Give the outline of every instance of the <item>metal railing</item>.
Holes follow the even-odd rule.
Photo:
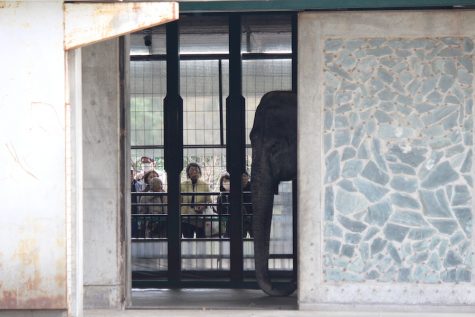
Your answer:
[[[210,234],[203,238],[186,238],[181,236],[182,250],[181,248],[182,269],[186,271],[201,270],[229,270],[230,264],[230,241],[226,225],[230,217],[228,213],[217,214],[218,202],[198,204],[207,206],[207,210],[215,212],[214,214],[181,214],[181,221],[200,221],[204,227],[216,227],[214,234]],[[167,245],[168,213],[161,214],[135,213],[132,216],[132,271],[166,271],[168,266],[167,261],[168,252]],[[292,212],[287,212],[273,215],[271,234],[270,261],[270,270],[292,271],[292,262],[293,256],[291,231],[292,221]],[[248,232],[243,238],[243,257],[244,269],[248,271],[254,269],[254,260],[253,239]],[[133,198],[149,196],[166,196],[167,192],[141,192],[132,194]],[[146,203],[134,202],[131,207],[144,207],[161,206],[166,207],[167,203]],[[180,195],[200,195],[219,196],[221,192],[200,192],[184,193]],[[243,214],[243,220],[252,223],[252,214]],[[146,227],[151,228],[151,234],[146,235]],[[180,206],[198,205],[190,203],[184,203]],[[154,228],[162,231],[161,233],[153,232]],[[243,206],[250,205],[250,203],[243,203]],[[228,202],[221,204],[227,206]]]

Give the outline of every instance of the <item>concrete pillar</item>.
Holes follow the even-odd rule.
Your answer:
[[[84,308],[120,308],[122,303],[124,280],[122,271],[123,257],[121,250],[120,228],[119,161],[120,157],[119,142],[119,104],[120,100],[119,83],[119,39],[114,39],[82,48],[83,135],[84,203]]]

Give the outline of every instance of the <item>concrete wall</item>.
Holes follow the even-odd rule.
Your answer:
[[[123,261],[122,246],[119,227],[120,220],[119,169],[120,158],[119,139],[119,43],[117,39],[88,46],[82,49],[83,121],[84,219],[84,308],[97,308],[120,307],[124,290],[122,265]]]
[[[310,13],[301,15],[299,21],[299,151],[300,251],[300,279],[299,300],[302,308],[336,307],[340,304],[431,305],[475,305],[475,299],[471,294],[475,289],[473,262],[474,239],[472,234],[473,196],[473,115],[474,83],[473,76],[475,11],[463,11],[387,12]]]
[[[1,207],[0,236],[0,309],[58,309],[49,315],[61,315],[67,307],[66,272],[66,213],[65,166],[66,161],[65,140],[66,136],[65,109],[65,56],[63,48],[63,28],[62,1],[22,2],[4,1],[0,5],[0,40],[3,44],[0,53],[0,154]],[[3,313],[14,316],[11,312]]]

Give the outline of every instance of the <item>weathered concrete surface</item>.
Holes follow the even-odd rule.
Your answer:
[[[68,228],[67,237],[67,271],[68,277],[67,281],[69,302],[68,303],[68,312],[70,316],[81,316],[83,307],[83,201],[82,136],[82,72],[81,49],[69,50],[66,54],[67,64],[67,74],[68,80],[67,87],[66,122],[69,127],[66,140],[66,151],[67,155],[66,166],[66,220]]]
[[[65,61],[63,46],[63,15],[62,1],[23,2],[3,1],[0,6],[0,40],[3,44],[0,53],[0,146],[0,180],[2,185],[0,192],[1,209],[0,232],[0,309],[67,309],[66,274],[65,169]]]
[[[65,49],[69,49],[113,38],[117,36],[151,27],[178,19],[178,2],[171,2],[151,3],[137,2],[135,3],[68,3],[64,4],[65,16]]]
[[[66,311],[50,310],[7,310],[5,311],[0,311],[0,317],[67,317],[68,315]]]
[[[116,39],[95,44],[82,48],[83,110],[83,138],[84,229],[84,307],[99,308],[120,307],[123,292],[124,278],[121,270],[123,256],[121,250],[122,246],[119,227],[120,220],[119,169],[119,52],[119,43]]]
[[[378,307],[408,307],[412,310],[439,309],[439,305],[454,305],[453,310],[471,310],[475,304],[475,285],[473,275],[469,283],[446,283],[431,285],[420,283],[403,283],[366,281],[360,282],[350,282],[346,281],[330,282],[324,280],[324,266],[322,261],[324,253],[323,240],[324,203],[321,199],[324,195],[322,183],[324,176],[325,162],[323,158],[324,149],[321,143],[323,139],[324,112],[324,41],[329,38],[344,39],[373,38],[405,38],[466,37],[473,39],[475,35],[475,11],[450,11],[398,12],[394,11],[374,12],[340,12],[302,13],[299,17],[299,128],[298,141],[299,173],[298,177],[299,187],[299,305],[300,309],[319,309],[325,307],[335,309],[345,305],[370,305]],[[473,249],[474,239],[472,234],[471,241]]]
[[[388,312],[384,310],[366,312],[342,311],[338,312],[318,311],[319,312],[311,311],[271,310],[231,310],[233,311],[225,310],[127,310],[123,311],[101,310],[86,310],[83,317],[147,317],[164,316],[185,317],[218,316],[241,317],[273,317],[277,316],[290,317],[312,317],[316,316],[323,317],[471,317],[474,313],[416,313]]]

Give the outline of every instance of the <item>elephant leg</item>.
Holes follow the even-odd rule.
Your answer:
[[[273,208],[274,193],[273,190],[274,186],[270,175],[263,173],[258,167],[258,171],[254,170],[253,194],[252,199],[254,211],[252,224],[254,240],[254,250],[256,278],[259,285],[264,292],[271,296],[286,296],[292,294],[296,289],[296,281],[278,287],[271,284],[268,267],[271,225]]]

